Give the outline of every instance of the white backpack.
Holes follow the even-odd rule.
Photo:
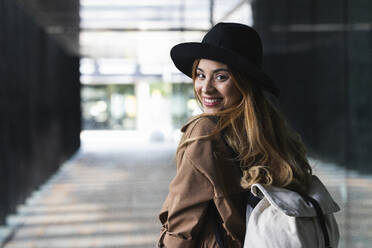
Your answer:
[[[244,248],[337,248],[339,239],[339,230],[333,214],[340,210],[339,206],[335,203],[326,188],[316,176],[313,176],[313,180],[307,196],[300,195],[299,193],[282,188],[257,184],[252,185],[251,191],[254,196],[261,198],[261,199],[252,211],[252,206],[247,205],[247,222]]]

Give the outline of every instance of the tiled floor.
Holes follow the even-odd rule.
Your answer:
[[[148,247],[154,247],[159,231],[159,223],[157,219],[157,214],[167,193],[169,182],[175,172],[174,161],[175,143],[169,143],[104,143],[101,138],[101,143],[86,146],[70,161],[66,163],[54,177],[28,200],[26,204],[19,208],[18,214],[9,218],[9,223],[13,228],[13,235],[4,247],[9,248],[79,248],[100,247],[104,248],[123,247],[143,248]],[[372,248],[372,177],[346,171],[334,165],[311,161],[314,166],[314,171],[326,184],[343,210],[335,216],[340,224],[341,238],[340,248]]]

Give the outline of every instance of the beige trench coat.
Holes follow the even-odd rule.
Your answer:
[[[181,148],[176,159],[177,172],[169,187],[169,193],[164,203],[159,216],[160,220],[163,225],[158,244],[161,247],[181,248],[217,247],[214,229],[216,218],[210,211],[210,204],[214,203],[223,223],[224,239],[231,248],[243,246],[245,231],[245,217],[246,203],[244,199],[244,190],[240,185],[241,172],[239,166],[231,159],[235,156],[232,151],[226,144],[220,135],[212,138],[193,142],[185,147]],[[213,131],[216,125],[213,119],[205,117],[200,117],[186,124],[182,129],[187,138],[196,137],[209,134]]]

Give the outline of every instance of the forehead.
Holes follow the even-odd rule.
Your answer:
[[[208,70],[223,69],[228,69],[227,65],[221,62],[213,60],[205,59],[200,59],[198,66],[198,68],[200,68],[204,70]]]

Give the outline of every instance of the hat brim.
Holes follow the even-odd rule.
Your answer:
[[[249,76],[253,79],[265,90],[270,92],[278,97],[280,93],[279,88],[275,84],[271,78],[267,75],[258,67],[245,58],[246,57],[241,56],[233,51],[205,43],[191,42],[181,43],[177,45],[172,48],[170,54],[173,61],[176,67],[182,72],[191,78],[192,76],[192,67],[195,59],[200,59],[202,58],[214,60],[221,62],[229,66],[229,68],[237,70],[242,72]]]

